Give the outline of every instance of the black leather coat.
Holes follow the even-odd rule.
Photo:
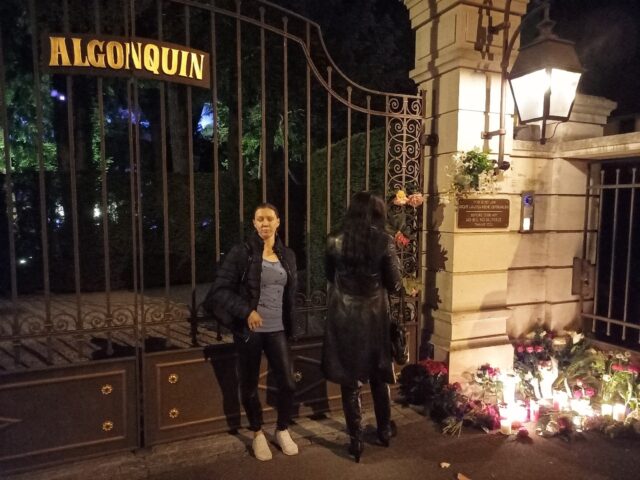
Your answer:
[[[388,294],[399,292],[402,287],[400,265],[392,237],[384,232],[374,229],[372,244],[373,259],[367,271],[363,273],[348,273],[342,255],[342,234],[329,236],[327,244],[326,271],[329,283],[328,294],[328,309],[323,348],[322,365],[324,374],[328,380],[345,386],[356,387],[359,382],[365,383],[372,378],[389,383],[395,383],[393,371],[389,333],[390,321]]]
[[[264,247],[264,241],[258,236],[256,232],[252,232],[246,242],[235,245],[224,258],[217,272],[213,287],[216,299],[231,315],[234,319],[232,330],[236,335],[245,336],[249,333],[247,319],[252,310],[256,310],[259,302],[262,267],[262,255]],[[288,337],[293,337],[294,325],[295,298],[297,286],[297,270],[295,254],[290,248],[286,247],[277,236],[273,249],[287,274],[287,282],[283,295],[283,324]],[[247,267],[249,257],[252,261]],[[246,272],[246,279],[242,278]]]

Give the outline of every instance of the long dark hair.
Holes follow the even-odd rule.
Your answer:
[[[386,218],[386,207],[382,198],[371,192],[363,191],[355,194],[352,198],[343,223],[343,245],[342,252],[345,263],[350,270],[359,271],[365,270],[372,258],[373,237],[376,229],[383,232]]]

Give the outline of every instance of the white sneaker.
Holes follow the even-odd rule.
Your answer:
[[[299,452],[297,444],[293,441],[288,430],[276,430],[276,441],[282,450],[285,455],[297,455]]]
[[[255,436],[252,443],[252,447],[254,454],[255,458],[261,461],[267,461],[272,459],[272,454],[265,436],[263,432],[261,432]]]

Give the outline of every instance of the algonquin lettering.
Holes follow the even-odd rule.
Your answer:
[[[134,74],[145,77],[162,79],[209,88],[209,55],[205,52],[178,45],[147,39],[132,39],[107,36],[70,35],[46,35],[43,39],[43,64],[49,71],[65,73],[117,74],[121,75]]]

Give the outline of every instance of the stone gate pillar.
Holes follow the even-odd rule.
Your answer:
[[[436,133],[439,138],[438,146],[426,148],[424,179],[427,201],[425,208],[426,230],[423,240],[423,266],[425,317],[425,338],[431,342],[435,359],[448,361],[451,381],[458,380],[464,371],[473,370],[485,362],[508,370],[512,367],[513,353],[507,334],[507,278],[511,251],[516,241],[508,233],[519,229],[519,192],[509,192],[509,171],[504,176],[501,192],[495,198],[510,199],[510,219],[508,228],[492,229],[459,229],[456,224],[456,201],[443,205],[438,194],[447,190],[450,183],[447,170],[452,154],[478,147],[497,155],[498,137],[488,140],[481,139],[481,132],[497,130],[499,126],[500,72],[502,33],[491,35],[486,27],[503,22],[505,0],[403,0],[409,12],[416,39],[415,68],[410,74],[420,89],[426,92],[426,133]],[[506,126],[505,160],[509,160],[512,145],[513,103],[508,93]],[[512,0],[511,33],[518,26],[530,0]],[[517,53],[517,42],[511,61]]]

